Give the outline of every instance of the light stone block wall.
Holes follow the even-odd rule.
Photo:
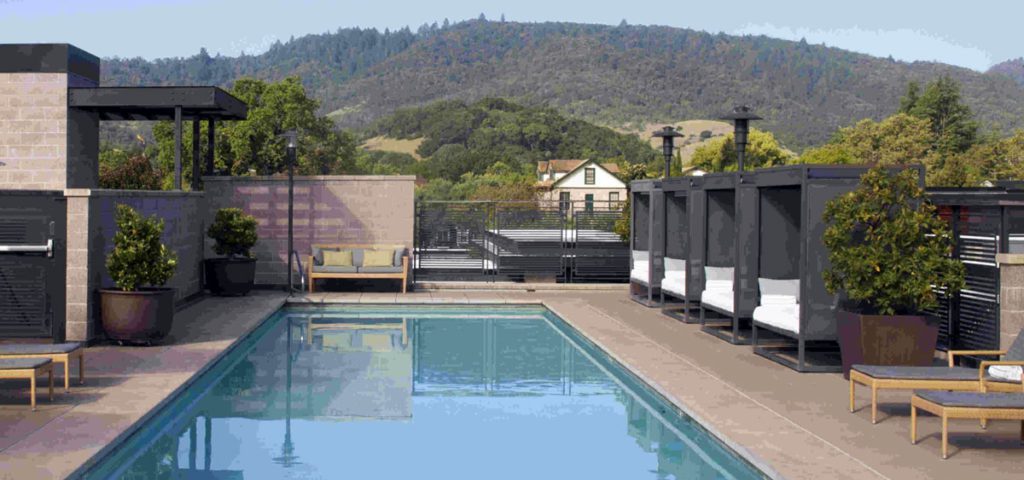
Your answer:
[[[1000,276],[1000,348],[1006,349],[1015,341],[1019,333],[1024,327],[1024,254],[997,254]]]
[[[166,221],[162,240],[178,257],[178,268],[167,286],[175,289],[175,299],[180,302],[201,291],[205,202],[202,192],[163,192],[69,189],[65,193],[68,205],[67,278],[67,331],[68,341],[85,341],[101,335],[102,331],[99,321],[99,289],[115,287],[105,267],[106,256],[113,248],[113,237],[116,232],[115,212],[117,204],[128,204],[145,216],[155,215]]]
[[[414,216],[414,176],[311,176],[295,178],[294,195],[294,247],[305,263],[314,243],[402,244],[411,250],[413,242]],[[257,258],[256,283],[262,285],[283,285],[287,283],[287,222],[288,216],[287,177],[204,177],[207,205],[206,225],[212,221],[217,210],[226,207],[238,207],[257,218],[259,240],[253,252]],[[215,257],[212,240],[206,239],[206,258]]]
[[[67,136],[68,120],[67,97],[68,77],[67,73],[0,73],[0,188],[26,190],[63,190],[67,185]]]

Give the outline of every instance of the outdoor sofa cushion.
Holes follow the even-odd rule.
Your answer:
[[[51,363],[51,359],[47,358],[0,358],[0,370],[19,370],[36,368],[46,364]]]
[[[355,266],[353,263],[353,253],[349,250],[342,250],[338,251],[324,251],[323,254],[324,258],[322,264],[324,266]]]
[[[979,375],[977,369],[964,367],[930,366],[886,366],[857,364],[852,366],[852,369],[876,379],[901,379],[924,380],[977,381]]]
[[[717,308],[717,309],[731,313],[734,311],[734,303],[733,292],[730,290],[711,289],[702,291],[701,298],[702,304]]]
[[[82,344],[77,342],[67,342],[69,343],[49,344],[10,344],[0,345],[0,356],[7,355],[39,355],[68,353],[83,347]]]
[[[719,280],[732,282],[734,278],[734,267],[717,267],[705,266],[705,281],[712,281]]]
[[[795,333],[800,333],[800,306],[794,302],[787,304],[764,304],[755,308],[752,315],[754,321],[777,328]]]
[[[708,280],[705,285],[705,290],[725,291],[732,292],[733,290],[733,283],[731,279],[729,280]]]
[[[674,294],[678,296],[685,297],[686,293],[686,286],[685,277],[681,279],[666,277],[661,281],[661,290]]]
[[[763,296],[768,295],[783,295],[792,296],[799,304],[799,289],[800,285],[798,279],[778,279],[758,278],[760,294]]]
[[[323,265],[324,261],[324,257],[323,253],[325,250],[334,251],[339,251],[339,248],[327,248],[325,249],[318,246],[313,246],[312,250],[314,265]]]
[[[404,247],[400,247],[395,249],[394,250],[393,263],[392,265],[396,267],[402,267],[402,258],[404,255],[405,249]]]
[[[388,266],[363,266],[358,268],[359,273],[402,273],[403,269],[401,266],[386,265]]]
[[[982,408],[1024,409],[1024,393],[979,392],[918,390],[914,392],[916,396],[933,403],[947,407]]]
[[[314,265],[312,269],[314,273],[357,273],[359,267],[353,266],[338,266],[318,265]]]
[[[394,253],[390,250],[369,250],[364,252],[362,266],[371,267],[389,267],[393,266]]]

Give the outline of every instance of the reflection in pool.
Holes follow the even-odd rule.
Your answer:
[[[406,307],[404,311],[377,308],[285,309],[251,346],[227,356],[221,377],[192,399],[172,404],[164,420],[145,427],[152,435],[128,442],[116,457],[108,457],[88,477],[241,479],[284,478],[763,478],[758,472],[636,380],[549,312],[538,308],[462,310]]]

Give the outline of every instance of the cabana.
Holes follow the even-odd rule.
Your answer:
[[[823,216],[826,205],[829,201],[856,188],[868,167],[852,166],[795,165],[755,170],[750,177],[750,183],[756,185],[753,211],[758,214],[746,226],[756,233],[749,249],[756,254],[752,279],[757,302],[752,315],[752,345],[755,353],[801,372],[841,372],[837,343],[836,296],[826,292],[821,273],[828,267],[829,253],[822,240],[826,226]]]
[[[702,258],[704,275],[700,297],[700,322],[702,330],[734,344],[749,344],[751,335],[750,322],[756,302],[756,278],[753,274],[756,251],[751,246],[756,238],[756,231],[751,226],[756,215],[757,191],[748,179],[752,174],[731,172],[704,175],[699,203],[703,204],[702,214],[704,222]]]
[[[661,188],[661,180],[635,180],[630,184],[631,210],[630,248],[631,252],[630,277],[630,296],[635,301],[649,307],[660,306],[660,283],[663,275],[664,229],[661,223],[663,219],[663,196]]]
[[[691,252],[700,251],[704,246],[702,235],[704,230],[703,203],[703,195],[691,193],[700,190],[703,184],[702,177],[680,177],[663,180],[662,187],[664,193],[665,213],[664,219],[665,243],[664,273],[661,282],[661,295],[662,311],[665,315],[687,323],[699,323],[697,311],[703,286],[703,261],[701,255],[691,255]]]

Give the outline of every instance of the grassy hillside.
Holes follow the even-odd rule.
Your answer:
[[[714,117],[738,103],[747,103],[767,119],[758,127],[774,132],[781,141],[794,150],[826,141],[835,129],[863,118],[880,119],[894,112],[908,81],[925,82],[946,74],[963,84],[963,94],[982,122],[1004,132],[1024,125],[1024,90],[1008,76],[978,72],[933,62],[899,62],[822,46],[755,36],[733,36],[666,27],[467,21],[444,28],[424,28],[416,33],[406,30],[385,33],[355,29],[304,37],[275,46],[263,55],[234,58],[205,56],[149,62],[138,60],[104,60],[104,84],[228,83],[239,74],[274,80],[290,74],[301,74],[307,87],[341,127],[365,127],[399,109],[425,105],[434,101],[457,99],[470,102],[487,97],[504,97],[528,106],[549,105],[560,112],[606,126],[635,129],[640,123]]]
[[[391,152],[402,153],[410,155],[417,160],[422,160],[422,156],[417,153],[417,150],[423,142],[423,138],[405,139],[398,139],[382,135],[367,139],[362,145],[365,150],[372,151]]]

